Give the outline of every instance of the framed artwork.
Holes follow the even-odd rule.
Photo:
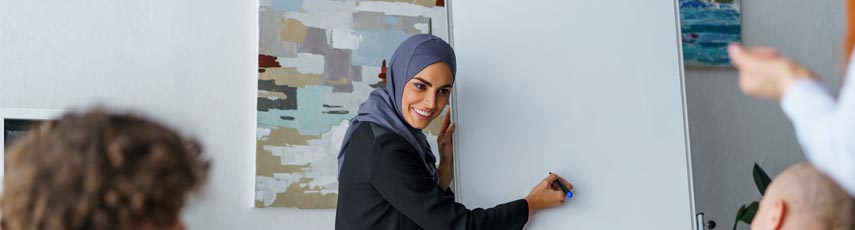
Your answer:
[[[734,42],[741,42],[741,19],[740,0],[680,0],[680,11],[682,46],[684,62],[685,66],[706,67],[726,67],[731,65],[726,49],[727,45]]]
[[[259,37],[256,154],[255,206],[260,208],[269,207],[283,207],[307,209],[330,209],[336,207],[338,190],[337,175],[337,157],[346,131],[359,106],[375,88],[385,87],[385,71],[387,61],[400,43],[413,34],[430,33],[448,40],[448,16],[444,1],[426,0],[377,1],[359,0],[261,0],[259,11]],[[434,145],[438,126],[424,130]]]

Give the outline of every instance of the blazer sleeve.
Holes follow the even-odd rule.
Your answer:
[[[383,135],[376,140],[375,151],[379,151],[371,177],[371,183],[385,200],[389,202],[394,208],[424,229],[522,229],[528,219],[528,203],[523,199],[517,200],[486,209],[479,208],[470,210],[463,205],[455,202],[452,193],[448,191],[442,191],[430,175],[413,147],[401,137],[396,135]]]

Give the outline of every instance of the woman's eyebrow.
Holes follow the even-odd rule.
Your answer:
[[[421,82],[429,87],[433,87],[433,84],[419,77],[414,77],[414,79],[421,81]],[[451,88],[452,86],[452,84],[448,84],[441,87],[439,88],[447,88],[445,87]]]
[[[434,86],[429,82],[419,77],[414,77],[414,79],[421,81],[421,82],[429,87],[430,87]]]

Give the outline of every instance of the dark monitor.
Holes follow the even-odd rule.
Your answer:
[[[43,120],[31,119],[4,119],[4,128],[3,132],[4,140],[4,148],[8,147],[16,140],[24,136],[29,129],[34,126],[41,122]]]

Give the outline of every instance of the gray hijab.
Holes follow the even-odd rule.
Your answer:
[[[342,146],[338,156],[339,177],[345,156],[345,150],[352,135],[361,123],[368,122],[375,123],[403,137],[417,150],[420,157],[435,180],[438,180],[435,163],[436,159],[432,152],[425,136],[421,130],[413,128],[404,120],[401,105],[402,94],[405,84],[425,67],[438,62],[443,62],[449,66],[453,77],[456,73],[456,60],[454,52],[450,45],[438,37],[426,34],[419,34],[406,39],[396,50],[391,58],[390,67],[387,72],[385,89],[376,89],[371,92],[367,101],[360,105],[357,116],[353,118],[344,138]]]

